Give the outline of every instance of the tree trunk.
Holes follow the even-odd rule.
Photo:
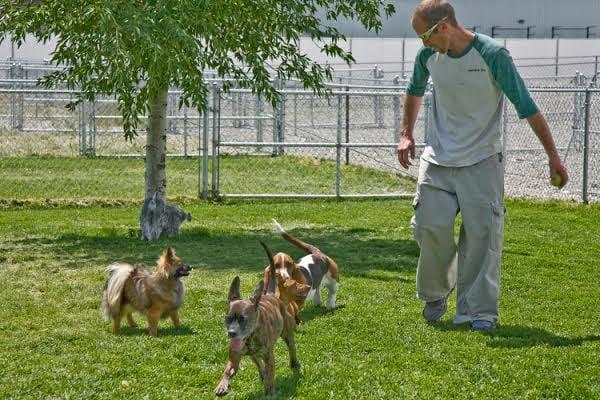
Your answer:
[[[145,190],[144,201],[140,215],[141,240],[158,240],[163,232],[170,236],[178,236],[180,223],[186,220],[191,220],[191,215],[185,212],[177,206],[167,204],[166,195],[166,154],[168,86],[165,86],[159,93],[156,98],[151,99],[147,125],[145,168]]]

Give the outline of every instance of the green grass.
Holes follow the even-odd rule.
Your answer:
[[[292,233],[315,244],[337,260],[342,272],[337,308],[330,313],[309,303],[300,316],[306,321],[297,330],[298,357],[303,365],[300,374],[290,371],[284,343],[276,345],[276,399],[426,399],[467,398],[591,399],[600,397],[600,321],[598,317],[600,233],[600,206],[553,202],[508,201],[499,329],[490,333],[471,332],[467,327],[451,325],[453,305],[440,323],[427,325],[420,316],[422,305],[415,297],[415,268],[419,252],[410,229],[411,200],[227,200],[220,202],[197,202],[198,162],[194,159],[168,159],[169,194],[179,196],[194,219],[183,224],[181,236],[150,243],[139,241],[138,215],[143,189],[143,160],[129,158],[0,158],[0,371],[0,399],[210,399],[227,360],[227,341],[223,323],[228,288],[235,274],[241,277],[243,295],[250,295],[267,261],[258,240],[269,242],[274,251],[285,251],[297,257],[303,254],[273,233],[270,219],[275,218]],[[164,247],[172,244],[183,259],[195,268],[185,280],[186,299],[181,311],[183,327],[175,330],[168,321],[161,321],[158,338],[147,337],[145,320],[138,316],[139,328],[124,328],[122,336],[112,336],[110,324],[101,319],[99,309],[106,265],[118,259],[152,264]],[[306,158],[226,156],[220,167],[223,193],[263,193],[274,188],[284,194],[310,189],[315,193],[330,194],[335,177],[333,162]],[[346,194],[370,191],[414,191],[414,183],[391,174],[350,165],[342,169],[342,187]],[[260,399],[264,391],[251,360],[243,359],[241,371],[233,380],[228,399]]]
[[[249,295],[267,261],[258,241],[263,239],[276,251],[286,251],[295,256],[302,255],[272,232],[270,219],[274,217],[292,233],[317,245],[337,260],[342,270],[337,309],[328,313],[310,304],[300,314],[306,322],[297,329],[297,349],[302,368],[296,375],[289,368],[285,346],[281,341],[276,348],[275,398],[290,399],[516,399],[591,399],[600,397],[600,322],[598,311],[600,272],[597,262],[600,251],[600,207],[550,202],[509,201],[502,275],[501,318],[498,330],[489,334],[451,325],[452,307],[440,323],[428,326],[420,317],[422,304],[415,298],[415,272],[418,250],[410,231],[411,202],[407,200],[336,201],[230,200],[219,203],[197,202],[185,205],[195,219],[183,225],[181,237],[150,243],[138,240],[138,206],[61,208],[27,207],[0,209],[0,282],[0,399],[210,399],[225,365],[227,341],[223,324],[228,287],[234,275],[241,275],[243,295]],[[168,321],[161,321],[158,338],[147,337],[145,321],[139,317],[140,329],[124,328],[122,336],[111,335],[110,324],[101,320],[99,309],[105,266],[115,260],[130,260],[152,264],[165,245],[173,245],[181,257],[196,268],[185,280],[186,299],[181,311],[183,328],[173,329]],[[263,390],[252,362],[244,358],[239,374],[233,379],[229,399],[261,399]]]
[[[144,189],[144,159],[137,158],[104,157],[100,158],[68,157],[0,157],[0,201],[42,201],[46,199],[63,199],[81,201],[96,199],[142,200]],[[304,194],[335,195],[335,163],[331,161],[289,156],[283,157],[241,156],[223,155],[220,166],[220,192],[226,194],[278,194]],[[414,193],[414,182],[391,173],[353,165],[341,167],[341,194],[388,193]],[[199,197],[199,162],[197,158],[175,158],[167,159],[168,194],[187,197]],[[212,168],[208,178],[210,187]]]

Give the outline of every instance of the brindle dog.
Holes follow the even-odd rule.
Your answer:
[[[286,305],[275,296],[275,286],[276,282],[275,273],[271,252],[267,246],[261,242],[267,253],[271,267],[271,278],[268,289],[263,295],[263,281],[259,283],[252,297],[247,300],[241,300],[240,293],[240,279],[236,276],[231,285],[228,297],[229,305],[225,320],[229,341],[229,352],[228,361],[221,380],[215,390],[217,397],[228,393],[230,380],[238,372],[240,360],[243,355],[249,355],[258,368],[261,381],[265,383],[265,395],[272,396],[275,371],[274,346],[280,335],[288,346],[291,368],[300,369],[300,364],[296,356],[294,333],[296,324],[293,316],[288,311]]]

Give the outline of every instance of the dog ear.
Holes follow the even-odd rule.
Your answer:
[[[240,292],[240,279],[237,275],[233,280],[230,287],[228,297],[228,302],[230,303],[234,301],[239,300],[241,299]]]
[[[175,256],[175,250],[171,247],[167,247],[164,252],[163,255],[167,263],[171,263]]]
[[[261,280],[257,286],[254,293],[251,297],[250,299],[254,305],[254,308],[257,309],[261,299],[263,291],[264,284]]]
[[[263,279],[263,293],[266,293],[267,291],[268,286],[270,277],[270,270],[268,265],[265,269]]]

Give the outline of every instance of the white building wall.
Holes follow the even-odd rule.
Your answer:
[[[536,26],[532,31],[535,38],[551,38],[552,26],[575,27],[584,27],[600,24],[600,0],[576,0],[572,1],[558,0],[454,0],[450,2],[454,6],[459,23],[469,28],[477,26],[477,31],[491,35],[492,26],[499,26],[513,28],[524,28],[528,26]],[[378,36],[387,37],[415,37],[410,24],[410,17],[419,0],[389,0],[396,8],[396,13],[389,19],[385,21],[383,29]],[[338,21],[336,25],[348,35],[357,37],[370,36],[375,36],[375,32],[368,32],[357,23],[351,22]],[[581,31],[562,31],[562,37],[581,37],[585,33]],[[502,36],[514,37],[518,33],[505,31]],[[600,26],[590,31],[600,37]]]

